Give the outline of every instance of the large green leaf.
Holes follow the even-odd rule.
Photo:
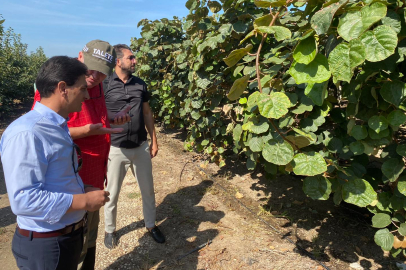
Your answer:
[[[296,84],[309,83],[321,83],[328,80],[332,76],[328,66],[328,61],[325,56],[321,54],[317,54],[314,60],[307,65],[295,62],[290,66],[289,72],[295,80]]]
[[[264,8],[277,7],[282,6],[286,4],[286,0],[254,0],[254,4],[258,7]]]
[[[271,22],[272,22],[273,16],[271,14],[267,14],[254,20],[254,29],[257,29],[258,27],[265,26],[270,26]]]
[[[248,144],[251,150],[251,151],[256,152],[261,152],[263,148],[263,141],[261,137],[254,137],[249,140]]]
[[[385,82],[382,86],[380,93],[384,100],[398,107],[406,96],[406,84],[400,81],[396,80],[388,82]]]
[[[389,124],[395,127],[397,127],[401,125],[405,124],[406,120],[406,116],[404,112],[399,110],[393,110],[387,117],[387,121],[388,119]]]
[[[279,142],[273,139],[268,141],[264,146],[262,151],[262,155],[266,161],[278,165],[285,165],[289,163],[293,158],[294,152],[292,147],[287,141]]]
[[[258,32],[264,34],[274,34],[275,38],[277,41],[281,41],[286,39],[290,39],[292,34],[290,30],[288,28],[281,26],[261,26],[257,28],[257,30]]]
[[[382,115],[378,116],[379,115],[375,115],[368,119],[368,125],[371,129],[377,133],[379,133],[384,130],[388,128],[388,123],[387,119],[383,116]]]
[[[345,202],[353,204],[361,207],[365,207],[369,205],[377,199],[377,194],[374,190],[372,186],[366,180],[360,179],[352,179],[345,183],[342,187],[342,196]]]
[[[313,61],[316,56],[317,52],[317,44],[315,39],[313,35],[309,37],[300,41],[293,53],[293,57],[296,62],[304,64],[308,64]]]
[[[234,81],[233,85],[230,91],[227,96],[230,100],[237,100],[245,90],[247,88],[249,77],[249,75],[247,75]]]
[[[238,61],[250,52],[253,47],[253,45],[252,44],[248,44],[245,48],[237,49],[232,51],[227,57],[223,59],[227,66],[231,67],[235,65]]]
[[[401,20],[399,16],[396,12],[392,10],[388,10],[386,17],[382,18],[382,24],[385,25],[390,26],[396,33],[400,33],[401,29]]]
[[[380,246],[383,250],[390,251],[392,248],[394,241],[394,236],[387,228],[379,230],[375,233],[374,239],[375,243]]]
[[[294,156],[293,172],[297,175],[313,176],[319,174],[324,173],[327,169],[327,165],[324,159],[319,153],[313,152],[308,152],[306,153],[300,153]]]
[[[269,95],[263,94],[262,93],[260,99],[258,99],[258,104],[257,104],[261,115],[267,118],[279,119],[287,113],[288,113],[288,109],[291,105],[290,99],[286,96],[286,94],[279,92],[273,92]]]
[[[342,6],[348,2],[348,0],[339,0],[341,1],[332,4],[318,11],[312,16],[311,21],[311,25],[318,35],[325,34],[328,30],[330,27],[333,18],[337,10],[342,7]]]
[[[383,174],[392,182],[396,181],[404,169],[404,163],[402,159],[392,158],[383,163],[381,169]]]
[[[344,42],[338,45],[330,54],[328,60],[330,69],[336,81],[339,80],[350,82],[353,75],[353,72],[356,67],[364,62],[366,54],[364,46],[360,40],[356,39],[351,41],[348,43]]]
[[[366,138],[368,136],[368,132],[364,125],[357,125],[353,127],[350,133],[350,135],[354,137],[354,138],[358,140],[362,140]]]
[[[406,144],[400,144],[398,145],[397,145],[396,149],[396,153],[402,156],[406,157]]]
[[[327,93],[327,91],[328,81],[321,83],[308,83],[305,89],[305,95],[309,97],[314,103],[315,104],[319,106],[322,106]]]
[[[366,58],[368,61],[375,62],[381,61],[387,58],[394,53],[397,46],[398,41],[396,32],[389,26],[381,25],[370,31],[365,32],[360,38],[365,47],[366,54]]]
[[[391,224],[391,219],[390,215],[383,213],[376,213],[372,218],[372,226],[376,228],[384,228]]]
[[[320,175],[316,175],[318,176],[313,176],[307,177],[304,179],[303,186],[303,190],[307,196],[311,197],[312,199],[319,200],[326,200],[328,199],[331,192],[331,182],[326,178]]]
[[[358,38],[362,33],[368,29],[375,23],[385,17],[387,12],[387,8],[385,4],[377,2],[369,6],[366,6],[361,9],[361,11],[354,11],[346,13],[341,17],[339,22],[338,29],[339,34],[344,40],[349,41]]]

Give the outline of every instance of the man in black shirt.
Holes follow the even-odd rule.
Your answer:
[[[153,116],[149,104],[149,95],[145,82],[139,78],[132,75],[135,70],[136,59],[131,50],[127,45],[119,44],[114,46],[117,56],[115,71],[104,83],[106,106],[108,111],[113,112],[118,112],[131,105],[130,115],[132,120],[126,124],[115,127],[124,129],[123,133],[111,134],[111,146],[109,156],[106,190],[110,192],[110,202],[106,203],[104,208],[105,214],[105,238],[104,242],[107,248],[114,248],[117,244],[117,240],[115,235],[117,211],[117,203],[122,183],[127,171],[130,166],[134,175],[137,179],[141,192],[143,204],[143,210],[145,225],[150,234],[156,242],[161,243],[165,242],[165,238],[158,228],[155,224],[156,218],[156,211],[151,159],[156,156],[158,152],[158,148]],[[151,144],[148,145],[146,128],[151,138]]]

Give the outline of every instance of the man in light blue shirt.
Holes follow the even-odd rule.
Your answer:
[[[19,269],[76,269],[83,243],[83,232],[86,211],[96,211],[108,201],[108,192],[92,188],[85,189],[78,172],[81,166],[81,161],[78,157],[80,150],[73,142],[66,121],[69,113],[81,111],[82,102],[89,98],[86,80],[87,67],[77,59],[64,56],[57,56],[49,59],[41,68],[36,80],[36,84],[41,96],[41,103],[37,102],[34,109],[16,120],[6,129],[0,141],[0,152],[11,209],[17,216],[18,226],[13,238],[12,249]]]

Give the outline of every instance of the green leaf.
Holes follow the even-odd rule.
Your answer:
[[[321,54],[317,54],[315,58],[312,62],[307,65],[295,62],[290,66],[289,72],[294,79],[296,84],[309,83],[321,83],[328,80],[331,76],[331,72],[329,71],[328,62],[327,58]]]
[[[267,33],[268,34],[274,34],[275,38],[277,41],[281,41],[286,39],[290,39],[292,34],[290,30],[288,28],[280,26],[261,26],[257,28],[257,30],[258,32],[263,34]]]
[[[398,231],[402,236],[406,236],[406,223],[401,223],[399,227]]]
[[[362,33],[368,29],[375,23],[385,17],[387,12],[387,8],[385,4],[377,2],[369,6],[364,7],[359,11],[348,12],[343,15],[340,19],[338,27],[338,33],[344,40],[349,41],[358,38]]]
[[[401,29],[401,20],[398,14],[393,10],[388,10],[386,17],[382,18],[382,24],[385,25],[390,26],[396,33],[400,33]]]
[[[344,42],[335,47],[335,48],[330,54],[328,60],[329,66],[335,80],[340,80],[350,82],[353,75],[353,72],[356,67],[364,62],[366,54],[364,46],[360,40],[356,39],[351,41],[348,43]]]
[[[383,174],[392,182],[396,181],[404,169],[404,164],[403,160],[395,158],[391,158],[383,163],[381,169]]]
[[[198,111],[193,111],[191,112],[191,116],[194,120],[198,120],[201,116],[200,112]]]
[[[209,1],[208,4],[207,4],[212,13],[216,13],[220,11],[222,7],[222,6],[219,2],[215,1]]]
[[[249,75],[247,75],[234,81],[233,86],[232,86],[230,91],[227,96],[228,98],[229,99],[233,101],[233,100],[237,100],[245,90],[247,88],[249,77]]]
[[[397,145],[396,149],[396,153],[402,156],[406,157],[406,144],[399,144],[401,145]]]
[[[384,229],[378,230],[375,234],[374,239],[375,243],[380,246],[383,250],[388,251],[390,251],[392,248],[394,241],[394,237],[392,233],[387,229],[386,228]]]
[[[286,0],[254,0],[254,4],[258,7],[263,8],[278,7],[282,6],[286,4]]]
[[[326,200],[328,199],[331,192],[331,182],[326,178],[322,176],[318,175],[317,176],[313,176],[307,177],[304,179],[303,186],[303,190],[307,196],[308,196],[315,200]]]
[[[193,100],[191,103],[192,107],[196,109],[198,109],[202,107],[203,103],[203,101],[201,100]]]
[[[327,169],[327,165],[324,159],[319,153],[313,152],[308,152],[306,153],[300,153],[294,156],[293,172],[297,175],[313,176],[319,174],[324,173]]]
[[[260,17],[254,20],[254,29],[257,29],[258,27],[265,26],[269,26],[273,19],[273,16],[271,14],[267,14],[267,15]]]
[[[280,92],[273,92],[269,95],[263,94],[262,93],[260,99],[258,99],[258,104],[257,104],[261,115],[267,118],[279,119],[287,113],[288,113],[288,109],[291,105],[289,98],[284,93]]]
[[[328,81],[321,83],[310,83],[306,86],[305,91],[305,95],[309,97],[314,103],[315,104],[319,106],[322,106],[327,93],[327,91]]]
[[[250,52],[253,47],[253,45],[252,44],[248,44],[245,48],[237,49],[232,51],[227,57],[223,59],[227,66],[231,67],[235,65],[238,61]]]
[[[342,6],[348,2],[348,0],[339,0],[341,1],[332,4],[316,12],[312,17],[310,23],[311,21],[311,27],[315,30],[318,35],[324,34],[327,32],[330,27],[333,18],[337,10],[342,7]]]
[[[384,228],[391,224],[391,219],[390,215],[383,213],[377,213],[379,214],[375,214],[372,218],[372,226],[376,228]]]
[[[233,140],[235,141],[239,141],[241,137],[242,131],[243,133],[242,126],[239,124],[238,124],[234,127],[233,132]]]
[[[378,116],[379,115],[373,115],[368,121],[368,126],[377,133],[379,133],[384,130],[388,128],[388,123],[387,119],[383,116],[382,115]]]
[[[241,21],[238,21],[232,25],[233,29],[236,33],[241,34],[246,32],[248,28],[248,25],[245,23]]]
[[[355,179],[351,180],[348,180],[348,182],[344,183],[342,187],[342,196],[344,201],[361,207],[365,207],[367,206],[377,199],[377,194],[374,190],[372,186],[366,180],[360,179]]]
[[[366,53],[366,58],[368,61],[375,62],[381,61],[387,58],[394,53],[397,46],[398,41],[396,32],[389,26],[381,25],[370,31],[365,32],[360,38],[361,42],[364,44]]]
[[[312,36],[300,41],[300,42],[295,49],[293,53],[293,57],[295,61],[299,63],[306,64],[306,65],[313,61],[316,56],[317,52],[317,44],[315,39],[314,36]]]
[[[287,141],[279,142],[273,139],[270,139],[264,146],[262,151],[262,155],[266,161],[278,165],[285,165],[289,163],[293,158],[294,152],[292,147]]]
[[[384,100],[398,107],[406,96],[406,86],[403,82],[396,80],[392,81],[383,83],[380,93],[381,95]]]
[[[201,143],[202,146],[205,146],[209,144],[211,142],[207,139],[204,139]]]
[[[294,148],[295,146],[300,149],[301,148],[305,147],[311,144],[311,142],[309,138],[304,136],[298,136],[288,135],[284,137],[291,143]]]
[[[255,137],[251,139],[250,139],[248,143],[248,147],[249,146],[251,151],[254,152],[261,152],[263,148],[263,142],[261,137]]]
[[[260,92],[258,91],[257,91],[253,93],[248,97],[247,106],[247,110],[251,110],[253,107],[257,106],[258,100],[262,97]]]
[[[353,127],[350,133],[350,135],[354,137],[354,138],[358,140],[362,140],[366,138],[368,136],[368,132],[364,125],[357,125]]]
[[[259,134],[264,133],[269,130],[269,124],[267,122],[264,122],[260,123],[254,124],[250,127],[250,131],[255,134]]]
[[[350,149],[354,154],[355,155],[360,155],[364,153],[365,149],[364,144],[360,141],[355,141],[357,142],[352,142],[349,147],[350,147]]]
[[[406,121],[406,116],[404,112],[399,110],[394,110],[387,116],[387,120],[391,126],[397,127],[404,124]]]

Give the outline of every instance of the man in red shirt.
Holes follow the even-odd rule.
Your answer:
[[[104,189],[104,185],[106,178],[107,164],[110,146],[110,134],[123,132],[123,128],[110,128],[110,123],[118,125],[123,124],[131,120],[128,114],[130,107],[113,115],[111,115],[107,112],[102,84],[103,80],[112,72],[116,62],[116,54],[113,48],[109,43],[99,40],[93,40],[86,44],[78,56],[78,60],[86,64],[89,70],[86,80],[90,98],[83,103],[81,111],[69,114],[68,125],[71,136],[81,150],[81,157],[83,161],[83,167],[79,173],[83,181],[86,186],[91,186],[95,189]],[[96,241],[98,229],[99,217],[99,211],[88,213],[88,228],[84,243],[80,261],[79,268],[83,270],[90,269],[94,269],[96,249]],[[37,90],[35,96],[34,103],[40,100],[40,96]]]

